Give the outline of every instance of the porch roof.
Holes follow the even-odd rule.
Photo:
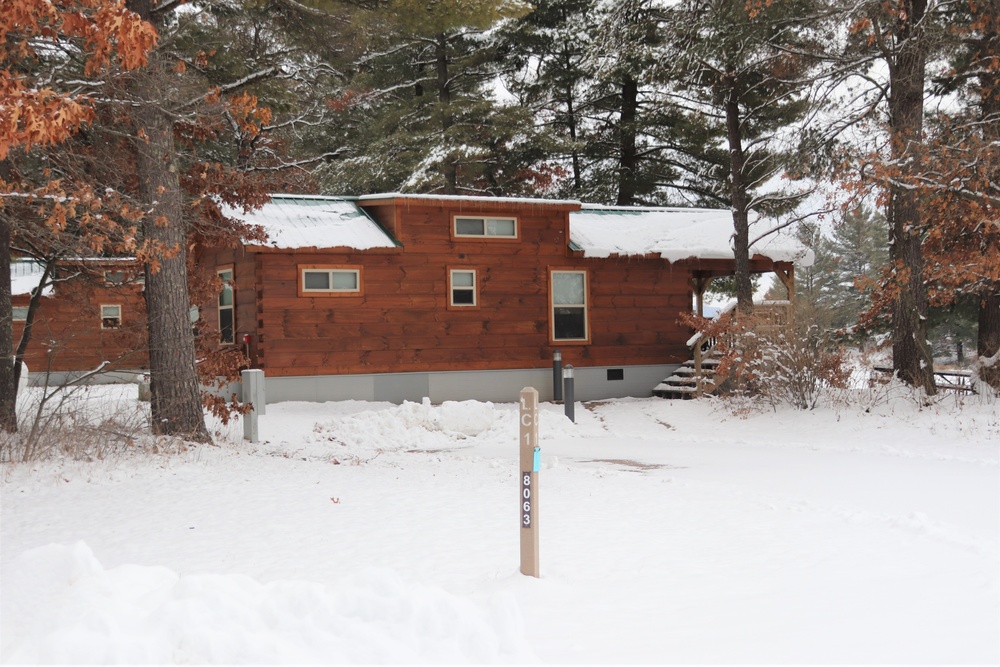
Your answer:
[[[570,242],[587,257],[658,255],[671,262],[693,258],[702,259],[735,259],[732,245],[733,223],[731,211],[723,209],[614,207],[584,204],[581,211],[570,213]],[[750,255],[764,257],[776,262],[795,262],[808,267],[813,263],[815,254],[782,229],[750,245]],[[751,241],[775,227],[775,222],[759,219],[751,221],[750,236]]]

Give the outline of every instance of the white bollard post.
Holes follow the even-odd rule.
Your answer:
[[[251,411],[243,416],[244,432],[244,439],[256,444],[259,440],[258,421],[258,416],[265,414],[266,410],[265,389],[265,376],[263,370],[255,369],[249,369],[241,371],[242,383],[242,399],[244,403],[250,403],[254,406]]]

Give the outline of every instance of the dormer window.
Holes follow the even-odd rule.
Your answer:
[[[453,230],[455,238],[491,238],[516,239],[518,235],[517,230],[517,220],[513,217],[487,217],[455,216]]]

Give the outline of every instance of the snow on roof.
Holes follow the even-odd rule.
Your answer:
[[[733,222],[731,211],[722,209],[609,207],[585,204],[580,212],[570,212],[570,241],[588,257],[607,257],[613,255],[638,255],[657,254],[671,262],[692,258],[707,259],[734,259],[732,246]],[[813,252],[788,235],[777,232],[751,245],[751,256],[760,255],[775,261],[794,261],[807,267],[814,262]],[[769,221],[759,220],[751,223],[750,235],[752,241],[774,225]]]
[[[461,195],[426,194],[406,193],[379,193],[381,194],[364,195],[356,198],[359,202],[380,201],[388,199],[411,199],[478,202],[485,203],[512,203],[538,205],[579,205],[580,201],[517,197],[505,197]]]
[[[396,247],[396,242],[351,199],[321,196],[297,195],[274,195],[271,201],[259,209],[247,212],[224,205],[220,206],[224,215],[247,223],[262,226],[267,233],[269,240],[265,246],[290,249],[299,248],[350,248],[358,250]]]
[[[11,295],[30,295],[33,290],[37,288],[42,277],[44,269],[44,265],[32,260],[12,260],[10,265],[11,285]],[[54,291],[50,282],[42,292],[42,296],[51,296]]]

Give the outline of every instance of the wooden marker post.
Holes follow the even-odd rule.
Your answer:
[[[538,390],[528,387],[520,391],[519,467],[520,572],[527,576],[539,577],[539,546],[538,523],[539,512],[538,497],[538,472],[540,465],[540,450],[538,442]]]

